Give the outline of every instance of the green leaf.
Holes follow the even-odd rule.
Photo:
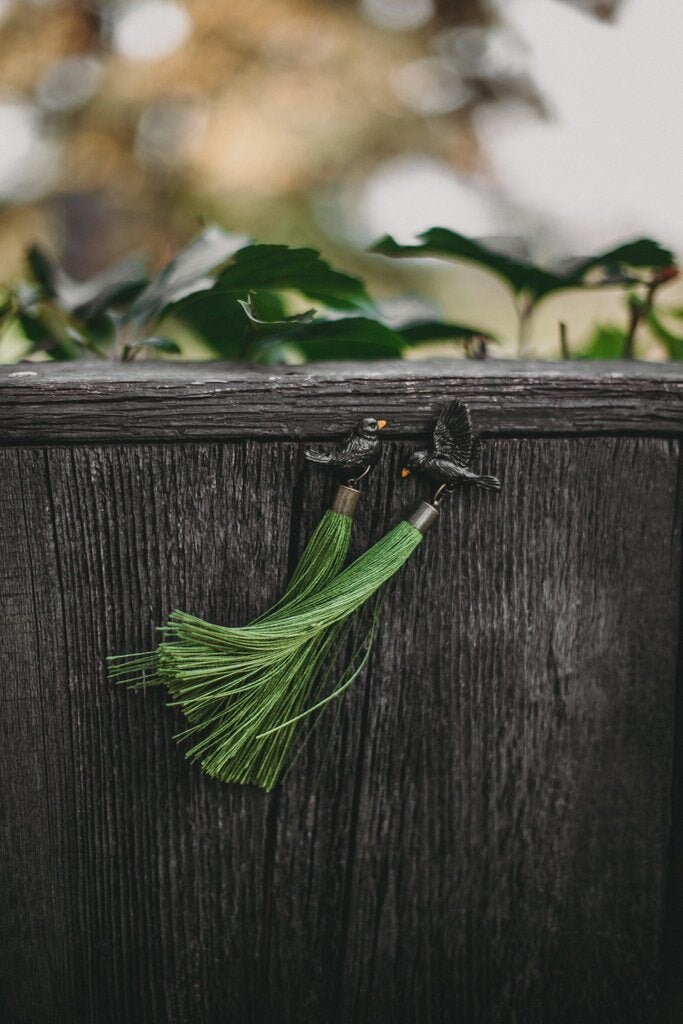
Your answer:
[[[128,303],[139,293],[146,283],[147,276],[144,264],[138,259],[128,259],[83,282],[77,281],[70,277],[54,259],[36,244],[28,249],[27,258],[34,280],[38,283],[44,296],[53,299],[56,304],[86,323],[100,316],[108,310]]]
[[[255,245],[241,248],[222,270],[211,290],[187,297],[171,308],[172,314],[196,331],[215,352],[225,358],[248,357],[257,358],[261,341],[269,336],[278,338],[312,319],[314,310],[288,317],[280,291],[297,291],[304,296],[316,299],[328,306],[345,310],[370,306],[371,302],[360,279],[332,269],[316,250],[308,249],[292,249],[283,245]]]
[[[139,342],[124,347],[122,357],[122,362],[130,362],[139,354],[145,351],[149,351],[160,354],[180,354],[182,350],[177,342],[170,338],[159,336],[146,338]]]
[[[0,300],[0,331],[11,321],[15,320],[18,309],[18,303],[16,295],[11,291],[7,289],[1,289]]]
[[[599,360],[621,359],[626,341],[626,333],[623,328],[610,324],[603,324],[596,326],[586,345],[578,354],[580,358]]]
[[[659,341],[663,343],[669,355],[672,360],[683,360],[683,337],[673,334],[661,321],[655,311],[652,309],[648,312],[647,319],[647,323],[652,332]]]
[[[403,340],[398,334],[377,321],[361,316],[328,321],[318,320],[293,332],[288,340],[295,343],[309,361],[330,360],[400,358],[405,348]]]
[[[32,344],[32,351],[48,351],[55,360],[71,360],[81,358],[83,354],[83,336],[68,321],[66,313],[54,304],[44,302],[29,310],[22,310],[18,313],[17,320],[25,336]]]
[[[294,329],[297,325],[309,323],[315,318],[316,309],[310,309],[302,313],[289,316],[280,316],[280,318],[263,318],[262,307],[258,308],[259,304],[259,295],[250,292],[248,300],[236,299],[251,323],[259,327],[268,329],[268,333],[275,333],[277,328],[288,330]]]
[[[81,285],[77,283],[73,293],[73,314],[88,324],[115,309],[128,306],[140,293],[147,283],[147,271],[141,260],[132,259],[123,262]]]
[[[245,341],[248,322],[243,310],[233,295],[212,290],[189,297],[174,306],[171,311],[172,318],[178,320],[204,341],[217,357],[230,360],[240,358]]]
[[[484,243],[444,228],[435,227],[420,235],[421,245],[410,246],[400,245],[387,235],[372,247],[372,252],[392,257],[442,257],[464,259],[474,262],[503,278],[515,294],[526,292],[538,297],[562,286],[562,279],[553,273],[543,270],[524,260],[518,260],[491,249]]]
[[[395,329],[396,333],[409,345],[418,345],[422,343],[441,340],[450,341],[470,341],[476,338],[483,337],[492,340],[492,335],[486,331],[457,324],[435,320],[433,321],[421,321],[409,324]]]
[[[212,224],[184,248],[177,253],[137,298],[126,317],[138,327],[158,319],[169,307],[194,294],[212,289],[216,281],[215,272],[244,244],[244,237],[231,234]]]
[[[247,293],[247,299],[254,313],[255,318],[264,321],[271,321],[284,320],[287,315],[287,306],[284,297],[275,291],[261,290],[257,292],[252,290]]]
[[[166,337],[151,337],[145,339],[136,345],[135,347],[142,349],[150,349],[169,354],[180,354],[182,350],[179,344],[173,339]]]
[[[54,297],[56,293],[55,278],[59,269],[55,260],[39,245],[34,244],[28,247],[26,255],[27,262],[33,278],[40,286],[44,294],[49,297]]]
[[[172,316],[187,326],[196,334],[218,355],[226,359],[244,358],[253,354],[254,341],[275,335],[279,337],[311,319],[314,311],[289,317],[285,314],[285,304],[277,293],[264,291],[248,293],[247,299],[240,299],[233,293],[213,288],[213,290],[189,297],[173,307]]]
[[[535,304],[540,298],[562,289],[634,283],[640,280],[627,272],[626,267],[661,269],[676,265],[674,254],[648,238],[639,239],[589,258],[568,258],[548,267],[540,267],[527,260],[513,257],[492,247],[483,240],[472,239],[447,229],[435,227],[419,236],[422,244],[409,246],[400,245],[387,235],[374,245],[370,251],[392,257],[443,257],[469,260],[487,269],[502,278],[516,295],[526,294]],[[599,269],[604,272],[601,280],[587,281],[588,274]]]
[[[331,308],[343,310],[370,308],[372,304],[363,284],[359,278],[333,269],[316,250],[307,248],[290,248],[284,245],[253,244],[239,250],[218,277],[216,289],[231,291],[243,295],[248,291],[266,289],[294,290]]]
[[[676,266],[676,257],[670,250],[666,249],[655,241],[647,238],[641,238],[589,258],[577,261],[571,271],[571,276],[576,279],[583,280],[588,272],[595,268],[611,268],[622,269],[628,267],[643,269],[661,269]],[[633,280],[625,274],[623,280]],[[614,280],[606,282],[612,284]]]
[[[257,353],[255,361],[262,365],[300,365],[306,363],[306,358],[303,352],[297,345],[287,342],[273,340],[263,345]]]

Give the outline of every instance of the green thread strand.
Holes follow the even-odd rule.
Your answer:
[[[281,615],[287,607],[308,596],[339,573],[347,556],[353,522],[353,518],[328,508],[318,523],[305,548],[290,580],[284,595],[275,605],[255,621],[263,621],[271,615]],[[158,651],[110,656],[107,660],[109,678],[113,682],[137,689],[163,684],[165,680],[159,671]],[[159,627],[159,632],[166,633],[170,627]],[[207,636],[204,643],[211,642]]]
[[[330,690],[331,671],[348,637],[351,618],[401,567],[422,540],[422,534],[407,522],[400,523],[346,569],[340,572],[349,543],[351,518],[328,510],[312,536],[281,602],[246,627],[219,626],[182,611],[174,611],[161,631],[164,638],[154,653],[113,658],[109,675],[117,681],[134,686],[164,684],[171,698],[170,704],[181,709],[189,724],[175,739],[192,742],[185,756],[200,763],[205,773],[228,782],[252,783],[270,791],[279,780],[291,757],[291,749],[302,720],[320,713],[352,684],[369,660],[377,611],[371,628],[352,652],[348,664]]]
[[[322,589],[291,608],[286,615],[257,623],[246,632],[240,628],[220,627],[177,611],[171,618],[171,639],[164,643],[161,661],[166,685],[192,725],[182,738],[198,737],[186,756],[201,763],[207,773],[228,782],[254,783],[270,791],[283,773],[301,720],[320,711],[347,689],[360,673],[369,656],[372,631],[357,649],[332,692],[324,696],[327,677],[322,668],[339,648],[348,631],[350,617],[397,572],[422,540],[422,534],[408,523],[401,523]],[[212,643],[208,658],[204,641]]]

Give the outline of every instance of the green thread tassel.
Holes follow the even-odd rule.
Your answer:
[[[339,573],[347,557],[354,517],[360,496],[358,489],[345,485],[339,485],[330,508],[326,510],[310,538],[299,560],[282,598],[270,609],[259,617],[255,622],[262,622],[275,612],[281,613],[284,609],[314,592]],[[108,673],[111,681],[135,689],[162,684],[165,680],[159,670],[159,649],[150,652],[117,655],[108,657]]]
[[[356,646],[336,686],[328,694],[331,665],[345,643],[353,616],[403,565],[424,537],[422,528],[404,520],[324,587],[245,627],[227,627],[215,625],[183,612],[175,611],[164,629],[165,639],[158,649],[158,675],[173,698],[171,704],[180,708],[191,724],[178,738],[195,740],[185,756],[200,763],[208,774],[227,782],[253,783],[269,791],[276,785],[289,761],[291,748],[301,721],[341,695],[357,677],[367,661],[373,637],[377,611],[365,639]]]
[[[331,508],[326,511],[311,537],[297,565],[281,601],[272,610],[281,610],[284,605],[300,600],[314,592],[339,573],[347,557],[354,515],[360,498],[360,491],[347,485],[339,485]]]
[[[404,565],[438,515],[436,507],[423,503],[411,520],[401,522],[347,568],[339,573],[348,544],[352,520],[347,507],[344,512],[328,510],[311,538],[282,600],[262,616],[243,628],[216,625],[182,611],[174,611],[161,631],[165,638],[153,653],[109,658],[111,679],[135,687],[163,683],[172,698],[169,705],[181,708],[190,726],[175,738],[193,742],[185,757],[200,764],[207,774],[227,782],[251,783],[269,791],[277,784],[291,759],[292,748],[301,722],[340,696],[356,679],[368,661],[379,608],[376,604],[371,624],[362,641],[356,644],[341,676],[331,683],[335,662],[349,638],[352,617]]]

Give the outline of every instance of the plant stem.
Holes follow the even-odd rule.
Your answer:
[[[621,358],[628,359],[633,359],[635,355],[635,341],[638,328],[643,320],[647,318],[653,306],[657,289],[667,280],[656,276],[647,286],[645,295],[642,301],[636,294],[631,294],[628,299],[630,314],[628,327]]]
[[[529,332],[531,324],[531,319],[535,306],[535,301],[532,295],[525,296],[517,307],[518,317],[518,357],[520,357],[525,353],[529,337]]]
[[[562,359],[567,360],[571,360],[571,354],[568,341],[568,334],[566,321],[559,321],[559,335],[561,355]]]
[[[130,354],[135,347],[135,328],[131,322],[127,322],[123,324],[117,324],[114,343],[111,354],[111,358],[113,362],[123,362],[130,361]]]

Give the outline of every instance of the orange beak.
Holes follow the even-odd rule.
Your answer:
[[[377,421],[378,429],[381,429],[380,430],[385,428],[388,422],[384,419],[380,419]]]
[[[402,478],[406,478],[411,475],[411,471],[405,467],[404,466],[401,470],[401,476]]]

